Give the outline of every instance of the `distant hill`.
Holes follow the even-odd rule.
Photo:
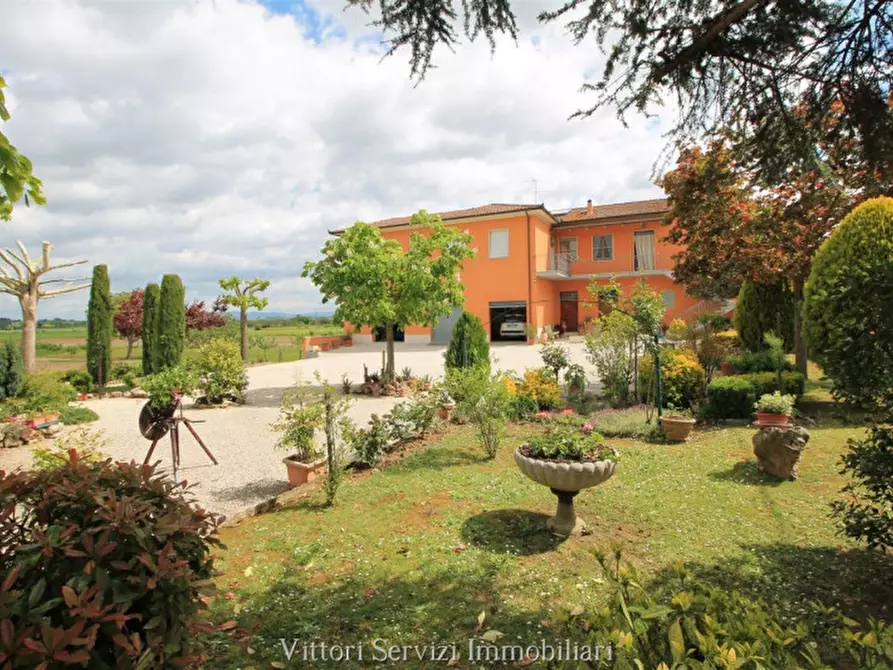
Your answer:
[[[271,311],[271,312],[264,311],[262,312],[247,312],[247,320],[272,319],[290,319],[294,318],[295,314]],[[237,309],[232,313],[237,316]]]

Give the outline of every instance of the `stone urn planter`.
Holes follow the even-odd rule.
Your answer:
[[[514,452],[514,459],[518,467],[525,476],[542,485],[547,486],[558,499],[556,515],[548,520],[547,525],[555,534],[567,537],[581,535],[584,529],[584,521],[577,516],[574,508],[573,499],[581,490],[601,484],[609,479],[619,466],[615,461],[562,461],[534,458],[524,455],[526,445],[522,445]]]
[[[326,462],[324,458],[308,463],[299,461],[297,456],[291,455],[282,459],[287,468],[289,484],[289,488],[293,488],[314,481],[317,477],[319,472],[324,469]]]
[[[660,417],[661,425],[665,436],[670,440],[676,442],[684,442],[688,440],[696,422],[695,419],[689,417],[670,415],[665,415]]]
[[[757,462],[757,468],[761,471],[778,478],[793,480],[797,478],[797,469],[802,452],[810,438],[810,434],[805,428],[798,426],[764,426],[754,434],[752,441]]]

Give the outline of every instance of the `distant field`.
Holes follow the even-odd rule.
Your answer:
[[[251,359],[253,363],[276,362],[286,362],[300,359],[300,343],[295,338],[316,335],[331,335],[343,333],[343,327],[330,324],[275,326],[263,327],[255,322],[249,322],[249,338],[260,336],[268,339],[272,346],[264,351],[258,347],[251,347]],[[85,368],[86,328],[37,329],[38,348],[37,355],[38,368],[42,370],[62,371]],[[116,337],[113,341],[112,358],[113,362],[126,361],[127,341]],[[0,341],[20,341],[21,331],[0,331]],[[133,348],[131,362],[137,366],[141,360],[141,347],[138,342]],[[59,345],[67,349],[60,351],[51,351],[41,350],[41,345]],[[186,354],[187,359],[195,358],[198,349],[187,349]],[[70,351],[72,347],[80,348],[78,351]]]

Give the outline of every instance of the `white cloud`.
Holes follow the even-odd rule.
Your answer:
[[[496,202],[532,202],[534,178],[547,206],[558,209],[594,199],[603,202],[660,195],[649,180],[653,163],[663,145],[660,126],[635,118],[626,129],[606,110],[587,120],[567,121],[569,114],[592,100],[578,91],[586,73],[599,70],[602,57],[591,43],[574,47],[561,25],[538,26],[535,17],[538,3],[519,3],[520,41],[501,38],[493,58],[485,40],[440,53],[426,81],[414,88],[405,54],[382,60],[383,46],[368,37],[371,18],[356,8],[342,13],[343,0],[309,0],[326,24],[325,39],[314,39],[296,16],[272,12],[250,1],[77,3],[72,0],[12,0],[4,6],[4,73],[12,117],[4,132],[33,161],[50,203],[44,208],[17,208],[12,223],[3,225],[2,247],[21,239],[36,251],[42,238],[54,241],[59,259],[84,258],[109,265],[114,290],[127,290],[175,271],[185,279],[190,298],[214,298],[217,278],[237,274],[272,278],[271,311],[318,310],[318,297],[310,284],[297,278],[304,261],[317,255],[328,230],[355,221]],[[59,298],[43,305],[42,316],[83,315],[87,293]],[[16,301],[6,296],[0,304],[1,314],[16,315]]]

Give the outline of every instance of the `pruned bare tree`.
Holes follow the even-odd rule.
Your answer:
[[[0,291],[14,296],[18,299],[22,310],[23,330],[21,344],[23,361],[26,372],[36,372],[36,337],[37,307],[39,300],[87,288],[90,286],[88,278],[70,279],[41,279],[49,272],[86,263],[86,260],[54,265],[50,264],[50,255],[53,245],[49,242],[43,242],[41,258],[32,260],[22,242],[17,242],[18,252],[11,249],[0,249],[0,258],[9,268],[0,266]]]

